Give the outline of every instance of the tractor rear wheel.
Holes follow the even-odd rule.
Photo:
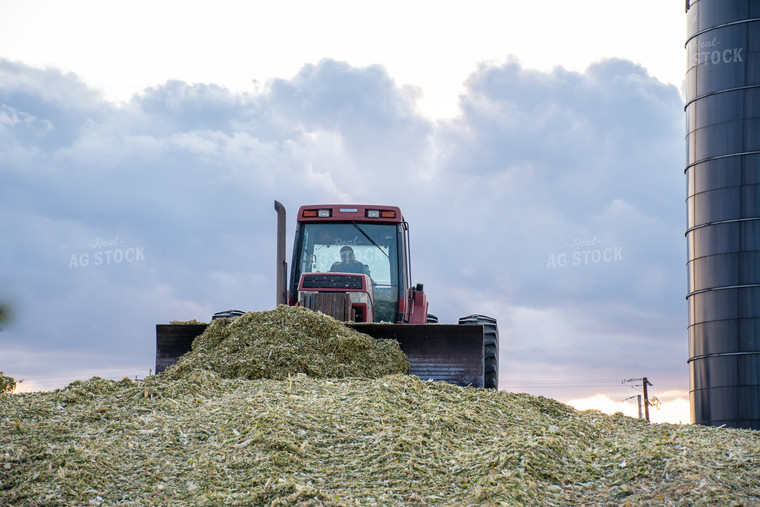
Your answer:
[[[496,319],[488,316],[476,314],[460,318],[458,323],[461,325],[483,325],[484,329],[484,387],[489,388],[498,389],[498,380],[499,370],[498,366],[499,352],[498,327]]]

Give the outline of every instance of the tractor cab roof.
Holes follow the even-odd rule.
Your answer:
[[[397,223],[403,223],[404,221],[400,208],[393,206],[375,205],[318,204],[320,205],[314,205],[300,206],[297,217],[298,222],[318,222],[322,221],[326,222],[349,221],[374,222]]]

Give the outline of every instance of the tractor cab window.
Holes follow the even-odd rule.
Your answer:
[[[302,273],[316,273],[339,272],[368,274],[372,280],[375,299],[375,321],[396,322],[399,292],[398,279],[398,230],[395,224],[369,224],[352,222],[350,223],[300,223],[300,245],[296,245],[297,251],[294,280],[299,280]]]

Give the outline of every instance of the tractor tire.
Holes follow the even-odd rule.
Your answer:
[[[484,387],[489,388],[498,389],[498,385],[499,367],[498,368],[499,352],[498,327],[496,319],[486,316],[478,314],[460,318],[458,323],[461,325],[484,325]]]
[[[227,318],[232,319],[244,315],[245,312],[238,310],[226,310],[228,311],[223,311],[215,313],[212,317],[212,320],[223,318]]]

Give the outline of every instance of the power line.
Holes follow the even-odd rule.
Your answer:
[[[516,386],[538,388],[580,388],[619,387],[624,386],[625,379],[615,378],[602,378],[598,379],[563,379],[541,380],[520,380],[516,379],[508,380],[503,380],[499,382],[500,386]]]

